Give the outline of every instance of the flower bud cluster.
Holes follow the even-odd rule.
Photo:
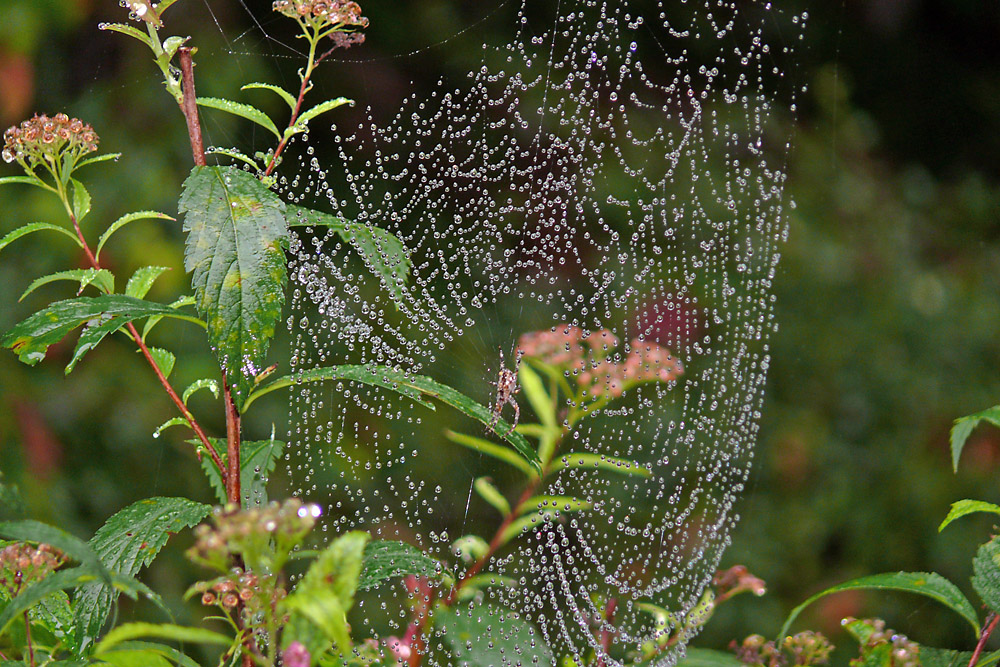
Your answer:
[[[766,586],[764,581],[749,572],[748,568],[742,565],[736,565],[728,569],[717,571],[712,582],[716,592],[717,596],[728,598],[743,592],[749,592],[759,597],[766,593]]]
[[[291,18],[299,18],[316,27],[331,27],[335,29],[362,29],[367,27],[369,23],[368,19],[361,15],[361,9],[359,5],[351,0],[274,0],[273,5],[273,10]]]
[[[275,575],[265,575],[261,577],[254,573],[235,568],[230,576],[210,583],[205,581],[198,586],[204,590],[201,597],[202,604],[208,606],[218,606],[230,612],[242,604],[245,614],[249,617],[264,611],[268,606],[273,609],[277,602],[287,596],[287,591],[281,586],[276,584]]]
[[[604,396],[620,397],[629,386],[648,381],[671,382],[683,374],[682,364],[668,349],[655,343],[636,339],[631,342],[630,351],[621,362],[610,358],[611,351],[618,347],[619,341],[609,330],[602,330],[587,334],[581,328],[566,324],[561,324],[548,331],[531,332],[520,337],[518,347],[524,356],[571,373],[586,396],[593,398]]]
[[[842,619],[842,625],[864,626],[860,631],[856,630],[851,633],[862,638],[863,644],[861,648],[862,654],[881,645],[891,645],[892,663],[895,667],[920,667],[919,644],[911,641],[905,636],[887,628],[885,622],[879,618],[858,620],[852,617]]]
[[[785,667],[789,664],[802,667],[826,664],[834,647],[825,636],[817,632],[805,631],[786,638],[780,648],[760,635],[749,635],[740,646],[734,642],[729,646],[734,650],[739,661],[752,667]]]
[[[303,504],[298,498],[291,498],[280,504],[271,502],[267,507],[243,510],[234,505],[218,509],[213,514],[214,527],[208,524],[199,525],[194,531],[196,542],[187,553],[191,560],[226,573],[232,557],[236,555],[242,556],[276,549],[290,551],[311,531],[321,513],[319,506]]]
[[[78,119],[69,117],[62,112],[50,118],[46,115],[36,115],[17,126],[12,126],[5,131],[2,155],[5,162],[9,163],[17,161],[31,168],[44,161],[49,164],[55,164],[68,154],[73,161],[86,154],[97,150],[99,139],[92,127]]]
[[[46,544],[40,544],[36,547],[26,543],[16,543],[7,546],[0,550],[0,585],[6,592],[9,597],[15,596],[26,587],[42,580],[66,562],[65,556],[58,550]]]

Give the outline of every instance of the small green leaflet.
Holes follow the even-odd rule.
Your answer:
[[[133,222],[141,220],[154,219],[174,220],[175,219],[165,214],[154,211],[139,211],[124,215],[109,226],[99,239],[95,252],[95,256],[99,259],[101,251],[105,245],[115,233],[123,227]]]
[[[224,111],[247,119],[266,129],[273,134],[276,138],[281,139],[281,134],[271,119],[262,111],[250,105],[220,98],[199,97],[197,100],[198,105]]]
[[[437,577],[442,570],[439,563],[415,547],[404,542],[379,540],[370,542],[365,546],[362,570],[358,588],[364,590],[376,587],[388,580],[410,575],[429,577]]]
[[[74,214],[78,223],[83,221],[91,209],[91,196],[82,183],[75,179],[71,179],[73,186],[73,206]]]
[[[32,282],[18,300],[21,301],[38,288],[49,283],[62,280],[78,282],[80,286],[77,294],[81,293],[87,286],[93,284],[106,294],[114,292],[114,276],[106,269],[96,269],[90,268],[62,271],[38,278]]]
[[[972,513],[984,512],[1000,514],[1000,506],[988,502],[965,499],[953,503],[948,514],[939,527],[939,532],[941,531],[954,520]]]
[[[209,343],[215,351],[233,394],[237,406],[242,406],[254,384],[254,378],[265,366],[266,353],[282,310],[287,277],[285,251],[288,241],[288,229],[285,220],[285,204],[261,182],[243,170],[233,167],[195,167],[184,184],[178,207],[184,215],[184,229],[188,234],[186,241],[185,268],[191,272],[197,310],[207,322]]]
[[[955,421],[950,434],[950,439],[953,467],[954,471],[957,472],[958,463],[963,449],[968,438],[981,421],[985,421],[994,425],[1000,427],[1000,406],[995,406],[986,410],[960,418]]]
[[[21,227],[12,231],[0,239],[0,250],[2,250],[13,241],[23,236],[39,231],[50,231],[57,232],[66,236],[72,240],[78,247],[82,247],[76,236],[69,230],[63,227],[49,223],[41,222],[35,222]]]
[[[144,298],[157,278],[171,269],[169,267],[155,266],[146,266],[137,270],[127,282],[125,290],[126,295],[135,297],[140,299]]]

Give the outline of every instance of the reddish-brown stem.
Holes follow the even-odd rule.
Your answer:
[[[989,616],[989,622],[983,629],[980,634],[979,640],[973,653],[969,663],[969,667],[975,666],[983,650],[987,641],[1000,620],[1000,616],[992,612]]]
[[[26,642],[29,655],[29,659],[30,667],[34,667],[36,666],[33,649],[33,644],[31,636],[30,622],[28,613],[26,610],[23,615],[25,626],[26,638]]]
[[[297,121],[299,116],[304,98],[308,91],[309,77],[304,75],[300,88],[297,99],[288,124],[288,128],[293,127]],[[281,139],[265,170],[264,175],[269,176],[277,166],[277,162],[280,156],[292,136],[289,136]],[[322,57],[313,65],[318,65]]]
[[[178,52],[179,61],[182,74],[182,90],[183,94],[181,108],[186,121],[195,166],[206,166],[205,149],[198,114],[193,71],[194,65],[192,57],[193,48],[185,47],[179,47]]]
[[[183,401],[173,388],[153,358],[150,351],[133,323],[129,322],[126,327],[133,340],[151,367],[166,392],[208,452],[223,478],[226,479],[226,470],[219,456],[211,446],[207,437],[193,415],[187,408]],[[90,248],[82,233],[79,223],[75,215],[70,214],[70,218],[79,241],[92,268],[96,270],[101,270],[100,263]]]
[[[227,382],[224,378],[223,383],[223,389],[226,414],[227,438],[227,460],[228,468],[226,476],[226,489],[228,502],[240,505],[241,501],[240,436],[240,416],[232,399],[230,388]]]
[[[611,598],[606,603],[604,621],[602,625],[600,636],[601,654],[597,656],[597,667],[605,667],[605,656],[607,656],[609,651],[613,633],[609,628],[613,623],[617,603],[615,598]]]

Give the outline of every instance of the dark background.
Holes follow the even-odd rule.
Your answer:
[[[770,584],[765,598],[739,600],[722,609],[697,644],[719,646],[753,631],[772,636],[791,607],[818,589],[856,576],[894,570],[936,571],[957,582],[972,600],[970,559],[992,527],[985,514],[964,519],[940,534],[936,531],[951,502],[966,496],[999,502],[1000,433],[987,426],[973,434],[957,476],[951,472],[947,433],[953,418],[1000,403],[1000,237],[1000,4],[987,0],[847,0],[795,4],[811,14],[795,71],[809,89],[800,99],[787,189],[796,203],[776,287],[778,322],[758,453],[739,527],[723,564],[743,563]],[[0,356],[0,470],[20,487],[34,518],[58,523],[85,537],[122,506],[149,495],[185,494],[211,501],[189,447],[175,434],[152,440],[151,431],[174,413],[143,362],[122,340],[95,350],[68,378],[61,371],[70,348],[54,349],[45,363],[29,370],[8,353]],[[132,209],[156,209],[175,214],[177,188],[191,165],[181,116],[143,46],[97,29],[98,21],[124,19],[116,1],[0,0],[0,119],[5,127],[38,112],[64,111],[93,123],[105,150],[125,153],[119,163],[91,176],[92,220],[111,220]],[[343,56],[367,60],[363,65],[331,67],[318,74],[316,97],[356,96],[391,114],[402,95],[475,67],[481,42],[503,43],[514,7],[491,2],[369,0],[363,6],[372,23],[366,45]],[[240,84],[257,79],[291,85],[297,64],[286,27],[264,2],[182,0],[171,32],[195,36],[200,94],[237,97]],[[848,593],[819,602],[799,622],[849,645],[838,629],[842,616],[882,615],[892,627],[925,644],[970,649],[975,642],[961,620],[934,603],[902,595]],[[0,266],[0,328],[6,329],[46,299],[67,296],[53,287],[17,303],[30,278],[80,261],[63,247],[40,235],[5,249]],[[107,256],[120,276],[143,264],[183,265],[179,228],[143,222],[110,243]],[[216,374],[216,366],[195,329],[165,323],[158,339],[178,354],[177,385]],[[58,218],[58,209],[42,193],[0,188],[0,234],[26,222]],[[186,544],[182,535],[146,578],[175,601],[192,574],[177,555]],[[223,145],[255,143],[247,124],[214,116],[205,125],[211,141]],[[246,428],[251,437],[266,435],[273,421],[283,428],[284,404],[264,401]],[[159,281],[149,298],[170,299],[185,288],[186,277],[177,269]],[[205,392],[192,405],[211,430],[222,433],[221,413]],[[287,354],[280,340],[274,356]]]

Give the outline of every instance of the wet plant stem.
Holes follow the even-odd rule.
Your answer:
[[[311,39],[306,69],[302,72],[300,89],[287,128],[291,129],[296,123],[300,114],[304,98],[311,87],[309,82],[314,69],[327,54],[322,55],[318,61],[316,57],[316,47],[318,40]],[[264,176],[270,176],[277,165],[281,154],[293,135],[289,134],[286,128],[286,132],[282,137],[264,172]]]
[[[193,71],[194,65],[192,58],[193,49],[186,47],[182,47],[177,50],[182,76],[182,88],[183,94],[180,106],[186,121],[195,166],[207,166],[205,150],[198,113]]]
[[[969,667],[974,667],[978,661],[987,641],[1000,620],[1000,615],[991,612],[988,617],[988,623],[983,627],[977,644],[969,662]]]
[[[613,627],[614,617],[617,604],[616,598],[611,597],[607,600],[604,617],[600,634],[600,643],[602,654],[597,656],[596,667],[605,667],[605,658],[608,654],[614,632]]]
[[[26,641],[29,657],[29,661],[30,667],[36,667],[36,664],[34,655],[29,616],[27,610],[23,612],[23,617],[25,625]]]

